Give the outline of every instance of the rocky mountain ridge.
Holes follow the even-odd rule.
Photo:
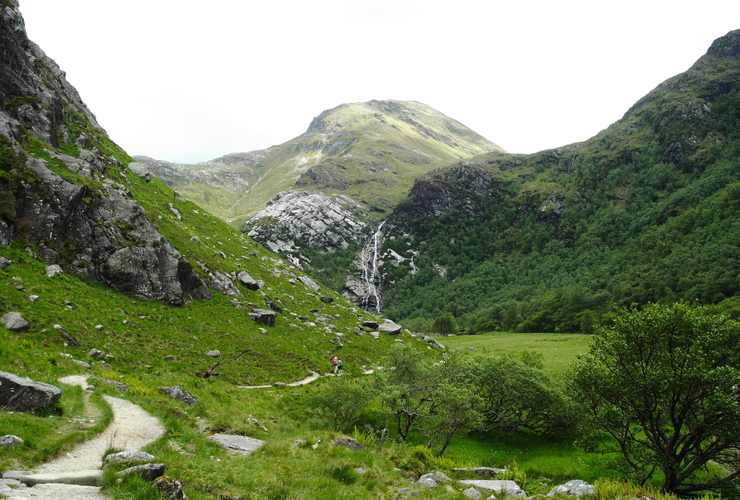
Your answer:
[[[109,138],[55,63],[27,38],[18,6],[14,1],[14,7],[4,6],[0,21],[0,43],[4,49],[4,63],[0,69],[0,99],[5,104],[0,111],[0,144],[3,176],[0,180],[8,195],[2,202],[0,240],[27,239],[35,244],[41,258],[138,298],[163,301],[168,304],[182,304],[188,297],[207,298],[210,293],[192,267],[157,229],[141,207],[131,199],[125,164],[131,162]]]

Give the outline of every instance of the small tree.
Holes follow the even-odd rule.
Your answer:
[[[383,372],[380,391],[384,408],[395,419],[397,430],[401,439],[405,440],[413,426],[420,420],[428,417],[431,404],[430,395],[437,382],[436,374],[429,360],[425,359],[422,352],[411,347],[399,344],[392,347],[388,354],[387,365],[389,369]]]
[[[644,484],[657,469],[664,474],[663,489],[681,495],[709,489],[720,490],[740,475],[740,390],[740,323],[723,316],[709,316],[705,308],[685,303],[671,305],[648,304],[643,310],[633,309],[625,312],[616,319],[613,326],[598,329],[590,352],[579,360],[572,374],[572,386],[596,430],[607,434],[613,439],[598,441],[602,444],[595,451],[620,453],[625,470]],[[722,477],[699,480],[696,473],[707,466],[711,461],[726,466],[728,472]]]
[[[443,315],[436,318],[433,323],[432,328],[434,332],[445,336],[452,335],[458,333],[458,326],[454,317],[451,313],[447,313]]]
[[[361,412],[375,396],[375,389],[370,380],[366,379],[353,379],[349,377],[335,377],[315,393],[311,401],[313,408],[309,411],[320,418],[331,421],[334,430],[344,430],[351,429],[357,422]]]

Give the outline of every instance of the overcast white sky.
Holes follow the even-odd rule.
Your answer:
[[[230,153],[257,150],[285,142],[304,132],[315,115],[343,103],[383,99],[417,100],[457,120],[512,153],[530,153],[588,139],[620,118],[637,100],[665,80],[688,69],[718,37],[740,27],[740,0],[631,0],[611,1],[587,0],[87,0],[19,0],[29,37],[56,61],[114,141],[131,154],[184,163],[205,161]]]

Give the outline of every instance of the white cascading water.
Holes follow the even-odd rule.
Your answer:
[[[367,293],[362,297],[360,305],[364,310],[374,310],[379,314],[382,308],[381,299],[381,286],[382,280],[378,264],[378,260],[380,249],[380,243],[382,235],[382,228],[386,221],[383,221],[378,227],[371,238],[369,238],[361,252],[362,256],[361,263],[361,279],[365,284],[367,288]]]

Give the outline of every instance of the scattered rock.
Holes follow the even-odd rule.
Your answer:
[[[103,379],[103,381],[115,387],[119,392],[124,393],[126,392],[129,386],[130,385],[119,381],[118,381],[110,379]]]
[[[267,428],[258,421],[257,419],[253,418],[249,418],[249,421],[262,430],[266,432],[269,432]]]
[[[116,476],[122,477],[131,474],[138,474],[146,481],[152,481],[159,477],[164,475],[166,466],[163,464],[143,464],[128,468],[117,473]]]
[[[274,326],[277,313],[275,311],[262,309],[256,309],[250,313],[249,312],[249,317],[254,321],[260,324],[271,327]]]
[[[129,462],[148,462],[156,458],[152,455],[143,451],[133,450],[129,450],[107,455],[104,459],[104,466],[112,463]]]
[[[330,304],[334,302],[333,298],[326,296],[321,296],[319,299],[323,302]]]
[[[507,494],[513,496],[526,496],[526,493],[520,488],[518,484],[510,480],[462,480],[458,483],[465,485],[501,494]]]
[[[29,298],[30,301],[35,304],[39,299],[40,298],[39,295],[37,295],[33,294],[35,295],[30,295]]]
[[[356,440],[350,437],[346,436],[340,436],[333,440],[331,444],[338,447],[344,447],[356,451],[366,451],[366,448],[360,443]]]
[[[373,330],[377,329],[379,327],[379,323],[377,321],[371,320],[366,320],[362,322],[362,326]]]
[[[265,306],[274,311],[277,313],[282,313],[282,309],[277,303],[270,299],[263,299],[263,304],[264,302]]]
[[[30,323],[26,321],[22,314],[18,312],[10,312],[0,317],[0,322],[4,323],[7,330],[20,333],[27,331],[30,327]]]
[[[143,163],[139,162],[132,162],[128,164],[128,168],[135,174],[146,182],[150,182],[150,171],[147,165]]]
[[[51,278],[52,277],[62,274],[64,274],[64,270],[59,265],[55,264],[48,266],[45,269],[46,276]]]
[[[0,257],[0,270],[6,268],[13,262],[5,257]]]
[[[216,434],[208,438],[218,443],[229,451],[237,453],[248,454],[253,452],[264,446],[265,442],[261,440],[237,435]]]
[[[60,334],[65,340],[68,345],[74,347],[80,347],[81,345],[76,339],[65,330],[62,326],[58,324],[53,324],[54,328],[58,330]]]
[[[395,323],[387,319],[383,324],[380,324],[377,328],[379,332],[388,334],[393,335],[400,334],[402,330],[402,326]]]
[[[13,435],[6,435],[1,437],[0,438],[0,448],[5,447],[11,447],[17,445],[25,443],[20,437]]]
[[[94,348],[89,351],[88,355],[96,359],[101,360],[105,359],[105,353],[99,350]]]
[[[216,358],[221,356],[221,352],[218,350],[213,350],[205,352],[205,355],[211,357]]]
[[[29,378],[23,378],[7,372],[0,372],[0,409],[7,411],[11,411],[32,412],[40,408],[46,407],[55,404],[61,396],[62,391],[58,388],[49,384],[34,381]]]
[[[169,387],[158,387],[157,390],[162,393],[167,395],[173,398],[183,402],[188,405],[193,405],[198,402],[196,398],[188,391],[183,388],[179,386],[173,386]]]
[[[444,350],[446,347],[435,339],[435,338],[425,335],[413,335],[425,341],[431,345],[433,347]]]
[[[474,472],[477,474],[489,477],[494,477],[499,474],[506,472],[505,469],[486,467],[467,467],[465,468],[453,468],[452,470],[456,472],[463,472],[467,471],[470,472]]]
[[[169,203],[169,208],[170,210],[176,218],[180,221],[182,220],[182,217],[180,213],[174,206],[172,203]]]
[[[300,281],[310,289],[314,291],[319,291],[320,288],[319,285],[309,278],[305,276],[298,276],[298,280]]]
[[[478,500],[482,498],[483,494],[473,487],[471,487],[463,491],[463,495],[468,498],[472,500]]]
[[[184,493],[182,483],[179,481],[166,476],[163,476],[156,479],[154,483],[162,494],[163,498],[170,500],[188,500],[188,497]]]
[[[252,278],[246,271],[242,271],[238,273],[237,278],[247,289],[255,291],[259,290],[259,285],[257,281]]]
[[[594,486],[587,483],[581,480],[571,480],[564,484],[555,487],[546,495],[550,497],[560,495],[564,495],[580,497],[586,495],[594,495]]]
[[[427,488],[434,488],[438,486],[438,484],[435,480],[433,474],[426,474],[421,476],[415,484],[418,485],[423,486]]]

